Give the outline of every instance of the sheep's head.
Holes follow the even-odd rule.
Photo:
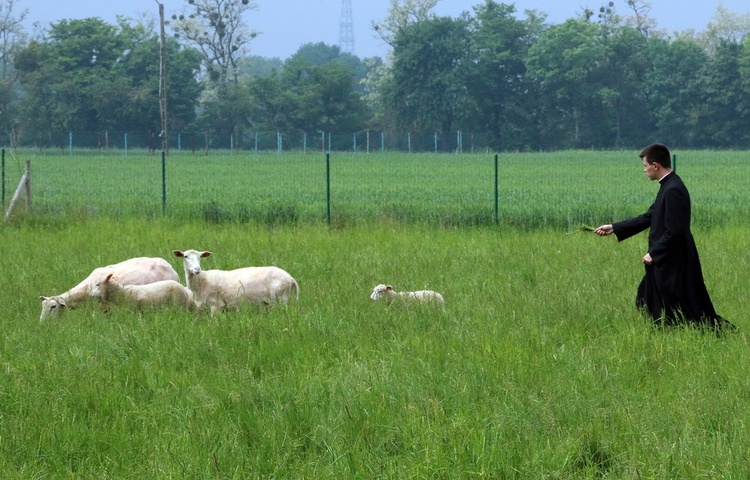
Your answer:
[[[110,290],[119,286],[118,279],[117,277],[110,273],[105,277],[100,278],[99,280],[95,281],[91,287],[90,296],[94,298],[105,299],[110,296]]]
[[[394,291],[392,286],[383,284],[381,284],[374,287],[373,291],[370,297],[372,301],[376,301],[381,299],[385,299],[389,301],[392,300],[393,295]]]
[[[208,251],[197,251],[192,249],[184,251],[174,250],[173,253],[176,257],[183,259],[183,265],[187,276],[190,276],[200,274],[202,270],[199,259],[213,255]]]
[[[51,296],[53,297],[40,296],[39,298],[42,302],[42,311],[40,317],[40,321],[42,321],[49,317],[56,316],[66,305],[64,298],[61,296]]]

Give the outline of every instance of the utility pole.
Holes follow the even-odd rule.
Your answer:
[[[167,118],[167,98],[166,77],[167,73],[166,56],[166,39],[165,32],[164,5],[156,0],[159,6],[160,26],[160,73],[159,96],[160,104],[161,126],[161,131],[160,135],[162,142],[162,151],[165,155],[168,151]]]

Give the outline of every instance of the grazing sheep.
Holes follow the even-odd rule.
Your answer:
[[[122,285],[112,273],[94,284],[90,295],[105,304],[118,303],[127,303],[132,304],[139,309],[146,307],[157,307],[169,305],[176,305],[191,309],[194,305],[192,292],[180,283],[174,280],[165,280],[143,285]]]
[[[179,275],[166,260],[161,258],[137,257],[115,264],[94,269],[84,280],[69,290],[59,295],[53,296],[39,296],[42,303],[41,321],[48,317],[56,315],[65,308],[73,308],[90,298],[91,290],[95,282],[113,273],[122,285],[141,285],[163,280],[170,280],[179,281]]]
[[[210,256],[212,252],[204,251],[189,250],[183,251],[176,250],[172,253],[177,257],[182,258],[184,267],[187,286],[192,291],[197,308],[202,309],[207,303],[210,308],[210,312],[212,316],[217,310],[236,306],[243,302],[265,305],[276,303],[286,304],[292,291],[296,291],[296,298],[299,299],[299,286],[295,279],[288,273],[282,269],[272,266],[248,267],[231,270],[202,270],[200,264],[201,258]]]
[[[409,292],[396,292],[391,285],[380,284],[373,288],[373,292],[370,297],[373,301],[384,299],[389,305],[394,301],[398,300],[409,301],[438,306],[443,309],[445,308],[443,296],[439,293],[431,290],[424,290]]]

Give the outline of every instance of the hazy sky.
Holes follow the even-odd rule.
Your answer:
[[[302,44],[322,42],[332,45],[339,45],[340,23],[343,0],[256,0],[259,8],[245,15],[250,28],[262,32],[250,45],[250,54],[285,59],[294,53]],[[32,30],[32,24],[38,23],[44,27],[63,19],[97,17],[114,24],[117,14],[135,17],[143,14],[158,19],[158,0],[134,0],[116,1],[110,0],[78,1],[44,0],[16,0],[18,9],[28,9],[27,29]],[[670,32],[692,29],[701,32],[712,19],[719,4],[735,14],[750,15],[750,0],[651,0],[650,16],[657,21],[658,27]],[[354,53],[360,57],[385,56],[389,49],[373,36],[372,21],[382,21],[387,15],[390,0],[349,0],[351,4],[354,36]],[[498,3],[514,4],[517,11],[516,18],[525,18],[524,10],[533,9],[549,14],[548,22],[556,24],[577,16],[586,8],[596,11],[609,0],[498,0]],[[456,18],[462,11],[472,11],[473,6],[483,4],[485,0],[440,0],[435,13]],[[164,5],[166,17],[184,12],[188,0],[159,0]],[[625,0],[615,0],[615,7],[620,14],[630,14]]]

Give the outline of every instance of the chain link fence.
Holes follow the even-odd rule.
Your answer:
[[[73,149],[71,153],[41,153],[32,148],[3,153],[2,178],[2,203],[4,212],[24,173],[26,160],[30,163],[33,215],[89,218],[99,216],[198,219],[216,223],[257,221],[268,224],[304,222],[325,222],[342,225],[376,221],[421,222],[451,226],[511,225],[521,228],[565,228],[609,222],[642,213],[653,200],[657,187],[644,178],[638,152],[612,151],[573,151],[534,153],[475,153],[329,152],[283,150],[283,152],[216,151],[210,155],[175,150],[167,154],[141,150],[100,153],[91,150]],[[750,193],[746,187],[750,171],[750,163],[746,152],[692,151],[678,154],[674,160],[693,197],[693,214],[696,225],[745,223],[750,213]],[[23,211],[24,202],[19,200],[17,210]]]

